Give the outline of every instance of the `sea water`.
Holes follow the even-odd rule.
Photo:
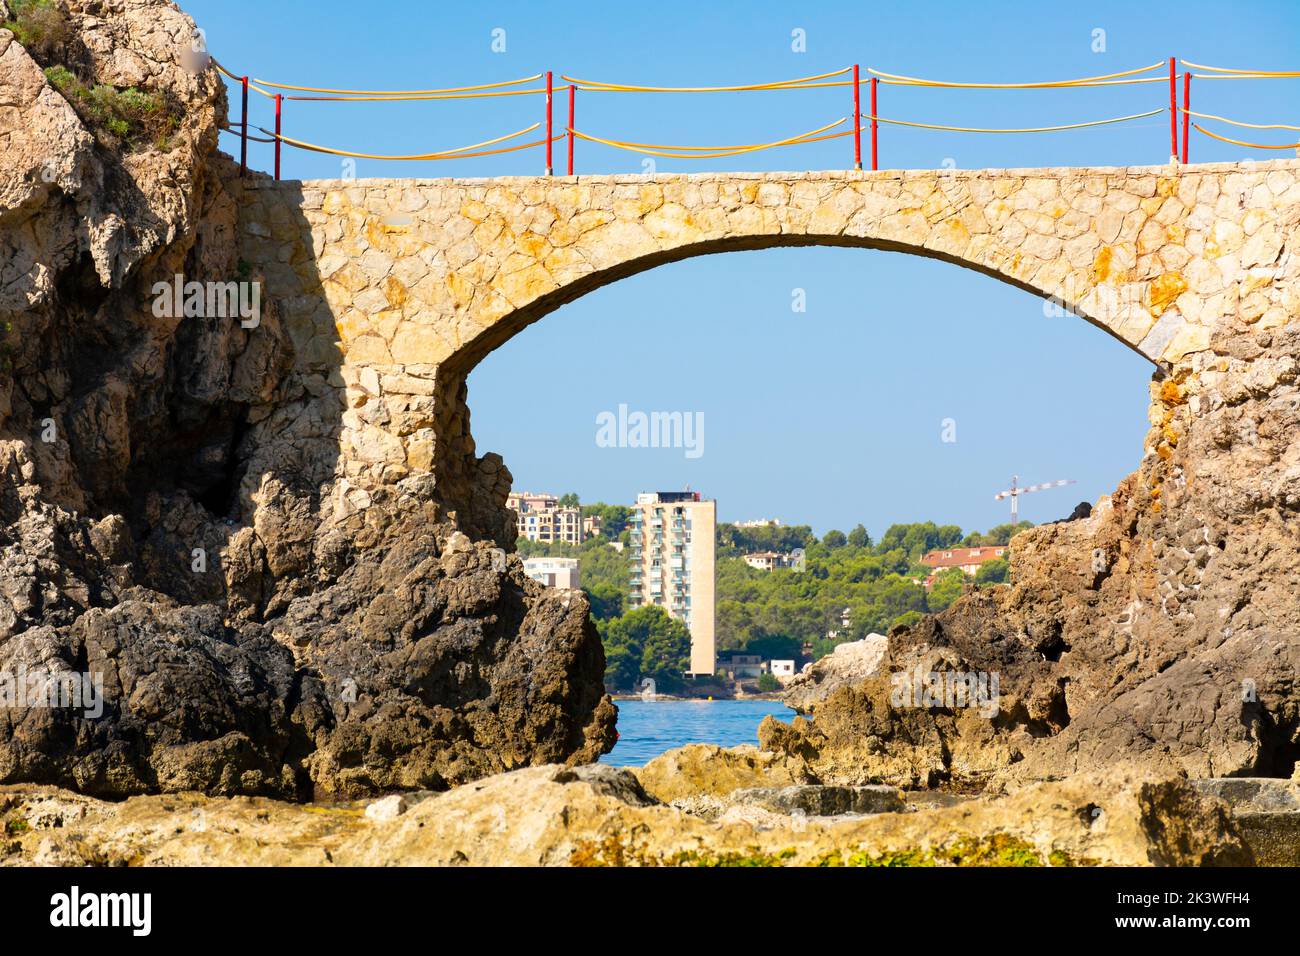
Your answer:
[[[633,700],[617,700],[619,740],[611,752],[601,757],[601,762],[618,766],[640,766],[664,752],[691,743],[706,743],[729,747],[741,744],[758,744],[757,728],[765,716],[772,714],[785,722],[795,715],[793,711],[780,702],[765,700]]]

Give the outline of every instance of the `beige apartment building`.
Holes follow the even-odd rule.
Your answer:
[[[507,507],[515,511],[518,517],[518,532],[521,537],[540,542],[562,542],[575,545],[581,544],[587,538],[580,509],[561,507],[557,496],[547,494],[521,493],[511,492],[507,500]]]
[[[632,566],[629,599],[630,608],[656,604],[685,624],[692,635],[689,675],[714,675],[716,667],[715,628],[715,565],[716,501],[702,499],[699,492],[652,492],[639,494],[631,519],[630,554]]]

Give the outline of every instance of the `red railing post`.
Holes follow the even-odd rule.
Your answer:
[[[242,95],[241,143],[240,176],[246,175],[247,165],[248,108],[248,100],[249,80],[248,76],[241,77]]]
[[[1169,83],[1171,138],[1171,148],[1170,155],[1171,161],[1177,162],[1179,151],[1178,147],[1176,91],[1176,59],[1172,56],[1168,58],[1169,70]]]
[[[861,149],[861,122],[859,64],[854,64],[852,72],[853,92],[854,134],[854,170],[862,170]]]
[[[1190,85],[1191,74],[1190,71],[1184,73],[1183,100],[1182,156],[1182,165],[1187,165],[1189,160]]]
[[[870,90],[871,132],[871,167],[873,171],[878,170],[878,147],[877,96],[878,78],[872,76]]]
[[[553,164],[552,145],[553,135],[552,102],[552,71],[547,71],[545,89],[546,131],[546,164],[545,174],[549,176],[553,175]]]
[[[567,173],[570,177],[575,175],[574,171],[575,111],[575,84],[571,83],[568,89],[568,116]]]
[[[281,129],[282,95],[276,93],[275,100],[275,133],[274,156],[274,175],[277,182],[281,177]]]

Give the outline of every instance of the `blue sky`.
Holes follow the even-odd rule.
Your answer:
[[[863,522],[876,535],[893,521],[934,520],[980,529],[1007,519],[1006,505],[991,500],[1015,472],[1029,482],[1075,477],[1079,485],[1024,498],[1022,517],[1048,521],[1110,490],[1140,459],[1151,365],[1079,318],[1044,315],[1042,301],[985,276],[918,257],[859,250],[808,248],[707,256],[651,270],[589,294],[535,324],[487,358],[470,377],[469,398],[478,447],[503,453],[518,489],[578,492],[584,500],[629,501],[642,489],[691,486],[718,500],[722,520],[772,516],[824,530]],[[185,0],[215,55],[234,72],[297,85],[397,90],[488,83],[550,70],[590,79],[647,85],[719,85],[760,82],[825,72],[857,62],[886,72],[951,80],[1002,82],[1062,79],[1132,69],[1175,55],[1198,63],[1263,70],[1296,69],[1300,61],[1300,3],[894,3],[437,4],[399,0],[372,3]],[[689,144],[766,141],[800,133],[850,113],[849,92],[832,90],[695,95],[578,93],[578,128],[606,138]],[[284,132],[304,140],[363,152],[412,153],[457,147],[517,130],[541,118],[541,97],[414,103],[286,103]],[[1120,125],[1039,135],[977,135],[881,127],[881,168],[1150,164],[1164,162],[1170,151],[1167,114]],[[987,127],[1053,125],[1131,114],[1168,105],[1164,83],[1076,90],[978,91],[881,87],[880,115],[925,122]],[[633,409],[702,412],[705,423],[704,455],[688,460],[680,450],[597,448],[595,417],[624,403]],[[1300,79],[1194,82],[1192,109],[1249,121],[1296,123]],[[658,171],[827,169],[851,164],[851,141],[843,139],[716,160],[655,159]],[[395,164],[358,160],[357,176],[479,176],[541,173],[541,150],[452,162]],[[641,172],[645,157],[579,141],[577,173]],[[287,150],[282,164],[286,178],[338,177],[339,159]],[[1192,162],[1277,157],[1216,142],[1192,131]],[[648,334],[693,345],[674,354],[672,376],[638,349]],[[270,102],[252,95],[252,123],[271,126]],[[252,144],[250,161],[269,170],[270,147]],[[956,443],[940,440],[944,418],[956,419]],[[807,312],[791,311],[794,289],[805,290]],[[804,31],[805,53],[791,49],[794,30]],[[557,96],[556,127],[564,123],[564,99]]]

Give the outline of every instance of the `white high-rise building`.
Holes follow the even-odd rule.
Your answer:
[[[716,666],[715,629],[715,563],[716,501],[702,499],[699,492],[652,492],[639,495],[631,518],[630,555],[632,564],[629,604],[632,608],[654,604],[660,606],[672,617],[682,620],[692,635],[689,675],[714,675]]]

